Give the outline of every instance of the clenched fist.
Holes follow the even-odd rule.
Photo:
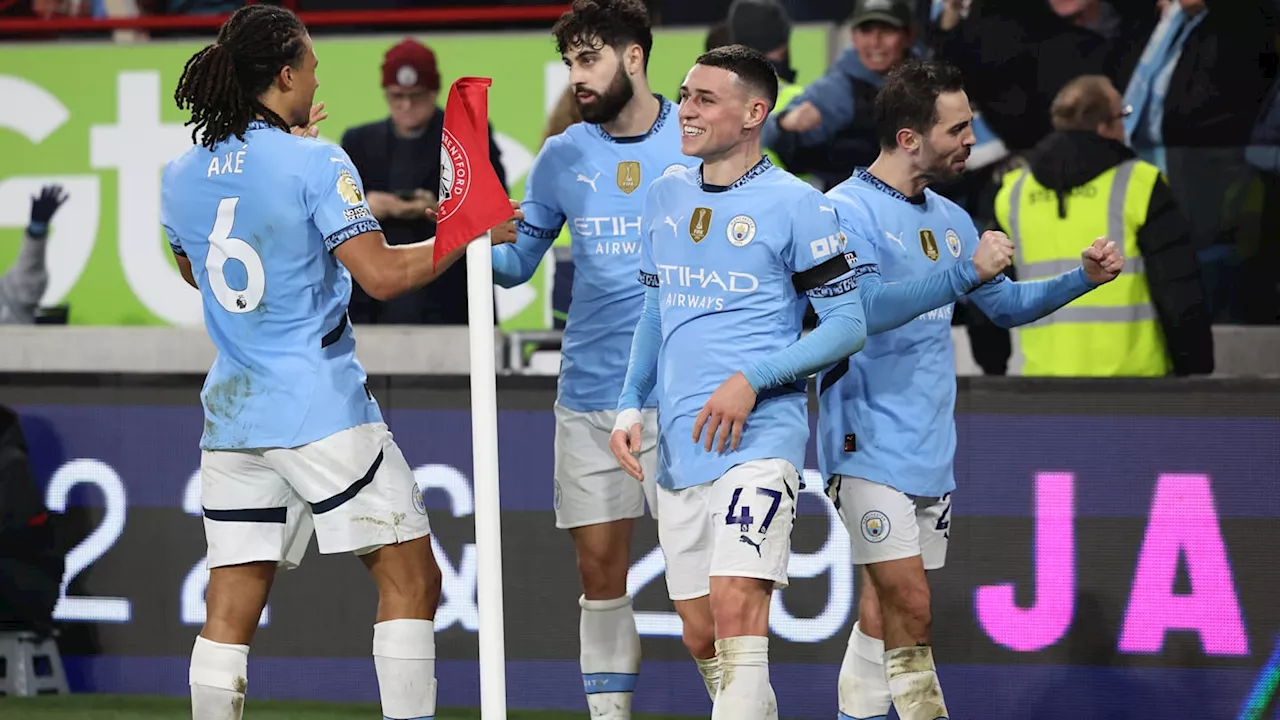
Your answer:
[[[1001,274],[1012,262],[1014,255],[1014,246],[1012,242],[1003,232],[995,231],[987,231],[982,235],[979,243],[974,253],[972,261],[979,277],[980,281],[985,282]]]
[[[1114,279],[1121,273],[1124,263],[1124,258],[1121,252],[1114,242],[1109,241],[1104,237],[1100,237],[1082,251],[1082,267],[1089,282],[1095,285],[1101,285]]]

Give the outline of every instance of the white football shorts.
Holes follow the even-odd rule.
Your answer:
[[[384,423],[367,423],[295,448],[202,451],[201,463],[201,494],[210,568],[267,560],[287,569],[299,566],[314,530],[321,554],[352,552],[360,556],[380,548],[430,535],[430,526],[424,499],[408,464]]]
[[[666,574],[669,596],[673,600],[689,600],[709,595],[711,576],[745,577],[773,581],[776,589],[788,586],[788,567],[799,480],[797,469],[787,460],[770,458],[751,461],[735,466],[713,482],[678,490],[658,488],[658,525],[659,539],[666,563]]]
[[[654,517],[657,464],[658,425],[656,408],[642,410],[643,424],[642,448],[639,458],[645,479],[642,484],[621,469],[609,445],[617,414],[614,410],[577,412],[556,404],[554,409],[556,421],[554,483],[554,504],[557,528],[567,529],[615,521],[643,517],[647,504]]]
[[[849,476],[837,475],[828,480],[827,495],[836,504],[837,510],[849,533],[853,563],[863,565],[921,556],[925,570],[935,570],[944,567],[949,540],[949,528],[951,520],[951,493],[939,497],[913,497],[887,485]]]

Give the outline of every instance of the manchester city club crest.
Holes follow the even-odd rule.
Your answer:
[[[933,231],[928,229],[920,229],[919,234],[920,242],[922,250],[929,260],[936,262],[939,257],[939,249]]]
[[[687,166],[679,163],[674,164],[670,165],[662,172],[664,176],[673,174],[687,169]]]
[[[960,238],[956,232],[952,229],[948,229],[945,234],[945,241],[949,251],[954,258],[959,258],[962,250]]]
[[[443,131],[440,158],[440,166],[438,221],[444,221],[458,208],[465,199],[470,181],[470,171],[469,162],[464,148],[449,131]]]
[[[887,516],[882,511],[872,510],[864,514],[860,523],[861,533],[865,540],[872,543],[880,543],[890,535],[890,522]]]
[[[736,247],[743,247],[748,244],[754,239],[756,232],[756,225],[754,221],[750,216],[744,215],[738,215],[731,219],[726,229],[726,235],[729,242]]]
[[[641,180],[641,167],[639,162],[635,161],[623,161],[618,163],[616,176],[617,186],[626,194],[630,194],[639,188]]]
[[[697,243],[704,239],[708,235],[712,213],[712,209],[703,207],[696,207],[694,211],[689,223],[689,233],[692,240]]]
[[[411,494],[413,505],[415,509],[420,515],[427,515],[427,510],[424,497],[420,487],[415,480],[412,485]]]

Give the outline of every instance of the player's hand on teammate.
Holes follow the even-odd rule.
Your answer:
[[[755,406],[757,394],[743,373],[737,372],[714,391],[696,418],[693,430],[694,443],[703,442],[704,450],[711,452],[714,444],[716,452],[723,453],[727,449],[736,450],[740,443],[747,417]]]
[[[1124,263],[1123,255],[1114,242],[1109,241],[1104,237],[1100,237],[1082,251],[1082,267],[1088,280],[1095,285],[1101,285],[1114,279],[1121,273]]]
[[[1012,242],[1003,232],[995,231],[987,231],[982,235],[972,260],[980,281],[986,282],[999,275],[1011,264],[1014,256],[1014,246]]]
[[[815,105],[808,101],[804,101],[795,107],[787,111],[779,120],[779,127],[785,131],[795,133],[803,133],[818,127],[822,121],[822,114]]]
[[[320,102],[312,106],[307,126],[293,126],[291,129],[291,134],[301,137],[318,138],[318,123],[326,119],[329,115],[324,110],[324,103]]]
[[[643,482],[644,476],[643,469],[638,460],[642,445],[642,417],[639,410],[630,409],[619,412],[610,440],[610,447],[620,467],[629,475],[639,481]]]
[[[517,223],[524,219],[524,214],[520,208],[520,203],[515,200],[509,200],[514,214],[512,217],[492,229],[490,233],[492,245],[497,245],[507,243],[514,243],[518,235]]]

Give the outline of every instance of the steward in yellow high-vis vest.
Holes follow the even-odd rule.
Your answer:
[[[1104,377],[1208,373],[1213,369],[1212,338],[1190,236],[1168,188],[1156,167],[1138,159],[1122,142],[1120,95],[1104,77],[1070,83],[1054,104],[1054,125],[1060,127],[1029,153],[1027,165],[1003,176],[995,207],[997,221],[1016,246],[1014,266],[1019,281],[1046,279],[1080,264],[1080,248],[1103,236],[1120,247],[1125,259],[1122,275],[1036,322],[1016,329],[1015,358],[1010,370],[1029,376]],[[1072,98],[1072,90],[1085,98]]]

